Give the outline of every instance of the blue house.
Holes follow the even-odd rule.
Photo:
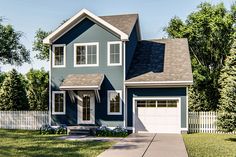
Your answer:
[[[192,72],[188,44],[187,39],[164,39],[142,40],[141,35],[138,14],[115,15],[109,16],[97,16],[85,9],[83,9],[60,26],[43,40],[44,44],[50,45],[50,101],[49,106],[50,122],[52,126],[57,126],[61,124],[65,124],[69,126],[98,126],[105,125],[112,128],[118,126],[124,127],[135,132],[170,133],[176,133],[187,132],[188,128],[188,98],[187,94],[188,88],[193,82]]]

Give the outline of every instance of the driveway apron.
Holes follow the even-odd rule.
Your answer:
[[[158,134],[144,133],[140,134],[136,133],[130,135],[114,145],[109,149],[108,149],[99,155],[98,157],[186,157],[188,156],[186,150],[181,134]]]

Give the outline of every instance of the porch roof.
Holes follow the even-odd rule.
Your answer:
[[[71,74],[69,75],[65,78],[60,86],[60,89],[63,90],[100,90],[100,87],[102,83],[104,78],[104,74],[100,74],[98,73],[96,74]]]

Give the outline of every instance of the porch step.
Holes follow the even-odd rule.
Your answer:
[[[92,136],[94,131],[92,130],[94,130],[99,126],[92,125],[94,126],[83,126],[80,125],[76,126],[69,126],[67,127],[67,131],[69,135],[91,135],[92,133]]]
[[[90,130],[86,129],[78,129],[80,130],[76,129],[73,129],[69,131],[69,135],[90,135]]]

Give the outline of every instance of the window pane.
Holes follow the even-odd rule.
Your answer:
[[[55,107],[55,112],[63,112],[64,110],[64,95],[61,93],[55,93],[55,97],[54,101]]]
[[[146,107],[146,101],[137,101],[137,107]]]
[[[111,92],[110,94],[109,92],[110,107],[110,112],[120,112],[120,94],[115,92]]]
[[[120,63],[120,44],[110,44],[110,63]]]
[[[90,96],[86,95],[84,96],[83,97],[83,115],[82,116],[83,120],[90,120]]]
[[[168,103],[168,107],[177,107],[177,100],[168,100],[167,103]]]
[[[146,102],[146,106],[149,107],[156,107],[156,101],[154,100],[147,100]]]
[[[85,54],[85,50],[86,52],[85,46],[77,46],[76,49],[76,64],[86,64],[85,58],[86,60],[85,56],[86,58]]]
[[[64,47],[62,46],[60,47],[55,47],[54,50],[54,64],[57,65],[64,65]]]
[[[88,45],[87,48],[87,64],[96,64],[97,62],[96,58],[97,58],[96,54],[97,56],[97,50],[96,45]]]
[[[167,103],[166,100],[158,100],[157,102],[157,106],[160,107],[167,107]]]

